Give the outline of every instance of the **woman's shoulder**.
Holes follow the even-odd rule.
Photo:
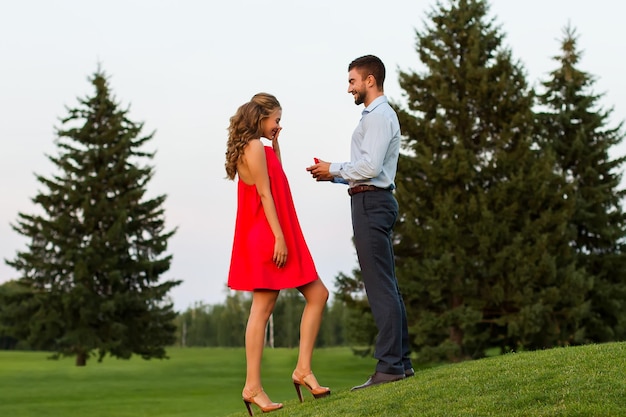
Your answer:
[[[244,163],[248,164],[252,161],[259,161],[261,157],[264,161],[266,157],[266,147],[260,139],[255,139],[250,140],[246,145],[243,151],[242,159]]]
[[[249,140],[244,149],[247,150],[247,149],[256,150],[263,150],[265,146],[261,139],[259,138],[255,138]]]
[[[244,154],[263,154],[267,153],[267,149],[270,148],[264,144],[261,138],[256,138],[250,140],[244,149]]]

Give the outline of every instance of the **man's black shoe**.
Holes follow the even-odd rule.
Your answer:
[[[376,385],[397,381],[405,378],[405,374],[390,374],[379,372],[375,372],[364,384],[351,388],[351,392],[352,391],[369,387]]]
[[[411,377],[415,375],[415,372],[413,368],[411,368],[406,370],[405,371],[404,373],[405,377]]]

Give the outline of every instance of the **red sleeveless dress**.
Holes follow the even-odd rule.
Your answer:
[[[275,239],[265,215],[261,201],[255,185],[249,185],[238,179],[238,205],[228,281],[228,287],[234,290],[252,291],[258,289],[278,290],[298,287],[318,279],[316,268],[300,227],[287,178],[277,157],[271,147],[265,145],[265,151],[271,191],[279,220],[286,242],[288,253],[285,266],[279,269],[272,260]]]

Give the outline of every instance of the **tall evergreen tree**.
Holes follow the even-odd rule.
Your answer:
[[[608,127],[611,111],[600,110],[598,103],[602,96],[593,92],[595,78],[578,68],[581,54],[577,47],[577,37],[575,29],[568,24],[561,42],[561,53],[553,59],[559,63],[558,68],[551,72],[549,79],[542,83],[545,91],[538,97],[544,111],[538,115],[545,147],[551,149],[557,156],[558,172],[575,188],[571,195],[575,203],[575,210],[571,222],[574,233],[572,241],[578,257],[578,264],[595,279],[591,295],[591,315],[586,321],[585,336],[589,341],[600,342],[626,339],[626,260],[624,244],[626,233],[626,216],[621,205],[626,191],[620,188],[621,175],[619,171],[625,160],[623,156],[612,159],[609,151],[623,141],[622,122],[615,128]]]
[[[19,214],[19,219],[12,227],[19,233],[29,239],[28,250],[18,253],[14,259],[5,261],[22,274],[17,282],[31,293],[29,299],[15,307],[15,319],[29,317],[26,321],[16,321],[15,325],[27,333],[29,342],[34,348],[52,346],[58,356],[76,356],[76,365],[83,367],[91,354],[97,354],[99,361],[107,354],[121,358],[137,354],[145,358],[165,358],[165,347],[175,341],[174,312],[167,293],[181,281],[162,281],[160,276],[169,269],[172,256],[165,254],[168,240],[175,231],[165,231],[163,203],[166,196],[146,198],[146,188],[153,175],[153,167],[143,164],[155,154],[141,150],[154,135],[141,136],[142,124],[128,120],[128,110],[121,109],[112,96],[104,73],[99,69],[90,79],[96,92],[93,96],[79,100],[79,106],[71,109],[57,131],[59,155],[48,157],[59,170],[52,178],[36,177],[44,188],[33,200],[43,214]]]
[[[585,276],[576,269],[567,238],[567,221],[572,209],[566,185],[553,171],[552,154],[539,151],[533,141],[533,92],[528,88],[523,68],[503,45],[504,35],[488,16],[488,2],[477,0],[448,0],[445,5],[439,1],[429,13],[425,29],[417,32],[417,53],[426,71],[400,73],[400,82],[408,102],[408,109],[401,109],[399,113],[404,138],[397,178],[400,217],[395,230],[397,274],[405,299],[414,348],[422,359],[447,358],[452,360],[482,356],[487,348],[495,345],[505,349],[530,348],[564,344],[575,337],[577,322],[584,313],[583,301],[590,285]]]

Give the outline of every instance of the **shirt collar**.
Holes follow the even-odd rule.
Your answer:
[[[372,111],[378,106],[383,103],[389,102],[388,101],[385,95],[381,95],[371,102],[369,106],[368,106],[362,111],[362,115],[364,115]]]

